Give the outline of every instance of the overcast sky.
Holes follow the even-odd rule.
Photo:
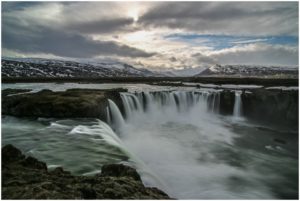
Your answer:
[[[61,2],[2,2],[2,55],[12,57],[29,57],[58,58],[88,60],[109,60],[126,62],[135,66],[154,69],[159,68],[183,68],[205,66],[216,64],[250,64],[273,65],[298,65],[298,2]]]

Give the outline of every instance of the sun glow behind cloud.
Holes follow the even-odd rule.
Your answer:
[[[124,36],[124,40],[128,41],[129,42],[135,42],[139,43],[137,42],[147,41],[147,38],[148,40],[150,36],[151,38],[151,33],[146,31],[142,31],[144,30],[140,31],[139,31],[127,34]]]
[[[134,22],[137,22],[139,18],[139,11],[137,7],[133,7],[135,8],[131,8],[128,12],[127,15],[131,18],[132,18]]]

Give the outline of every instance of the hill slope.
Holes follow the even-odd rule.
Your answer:
[[[261,77],[280,78],[297,78],[298,76],[298,68],[296,67],[282,67],[268,66],[240,65],[215,65],[206,69],[200,73],[195,75],[196,76],[220,76],[224,77],[228,76],[235,77]]]
[[[86,63],[82,63],[71,61],[54,60],[46,59],[9,59],[5,58],[7,59],[2,59],[2,73],[1,71],[3,77],[115,77],[139,77],[160,76],[160,74],[151,71],[146,69],[139,69],[125,63],[117,62]]]

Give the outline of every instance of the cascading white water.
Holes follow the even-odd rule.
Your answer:
[[[111,117],[111,123],[114,128],[120,131],[120,129],[124,126],[125,122],[121,113],[118,107],[117,106],[112,100],[108,99],[110,111],[111,113],[111,115],[107,115]]]
[[[123,103],[125,114],[126,120],[129,121],[134,115],[138,115],[145,112],[151,114],[163,111],[176,111],[180,113],[184,113],[189,111],[191,107],[197,106],[215,113],[219,113],[219,107],[220,97],[219,92],[208,92],[180,91],[161,91],[157,92],[153,92],[127,93],[128,92],[121,93],[121,98]],[[116,106],[110,99],[110,106],[112,113],[112,117],[114,123],[119,124],[124,121],[120,117],[121,112],[118,109],[118,112]]]
[[[132,116],[132,111],[136,111],[141,112],[143,111],[142,101],[143,101],[140,96],[138,98],[136,95],[129,93],[123,93],[122,92],[121,97],[123,104],[125,112],[125,114],[126,118],[130,118],[128,117]]]
[[[122,141],[116,133],[104,122],[100,120],[97,120],[98,122],[99,123],[91,126],[80,125],[73,128],[68,134],[69,135],[79,135],[77,134],[84,135],[97,136],[101,137],[101,141],[103,140],[108,144],[118,148],[116,153],[113,154],[121,154],[119,152],[123,153],[124,154],[129,157],[129,159],[126,163],[130,165],[135,167],[139,173],[141,173],[144,180],[149,182],[153,184],[153,183],[158,184],[162,186],[165,186],[164,182],[157,176],[151,172],[151,170],[136,156],[128,149],[124,146]],[[89,174],[91,173],[87,173],[87,175]]]
[[[112,123],[112,121],[109,109],[109,107],[106,107],[106,114],[107,122],[110,126]]]
[[[220,93],[213,93],[213,96],[212,109],[211,108],[212,112],[213,112],[218,114],[219,112],[220,98]]]
[[[242,115],[242,102],[241,97],[242,91],[235,91],[235,100],[234,107],[233,116],[237,118],[241,117]]]

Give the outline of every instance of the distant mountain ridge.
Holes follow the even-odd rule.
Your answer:
[[[1,72],[3,77],[111,77],[115,76],[122,77],[141,77],[158,76],[162,76],[161,74],[145,69],[139,69],[125,63],[117,62],[83,62],[69,61],[49,59],[40,59],[22,58],[18,59],[12,58],[2,58],[2,70]]]
[[[218,76],[245,77],[272,77],[277,78],[275,77],[282,78],[297,78],[298,76],[298,67],[283,67],[271,66],[249,65],[220,65],[216,64],[206,69],[200,73],[195,75],[196,76]]]
[[[280,67],[270,66],[248,65],[220,65],[218,64],[208,67],[186,68],[177,70],[173,68],[164,70],[164,69],[157,71],[153,71],[143,68],[136,68],[128,64],[116,61],[105,61],[93,62],[89,61],[85,62],[51,59],[29,58],[10,58],[2,57],[1,68],[1,73],[3,77],[188,77],[193,76],[234,77],[259,77],[298,78],[298,67]]]
[[[163,74],[170,77],[190,77],[200,73],[206,69],[207,67],[200,66],[198,67],[193,67],[195,68],[189,67],[191,68],[176,69],[174,68],[162,69],[159,71],[154,71],[162,74]]]

